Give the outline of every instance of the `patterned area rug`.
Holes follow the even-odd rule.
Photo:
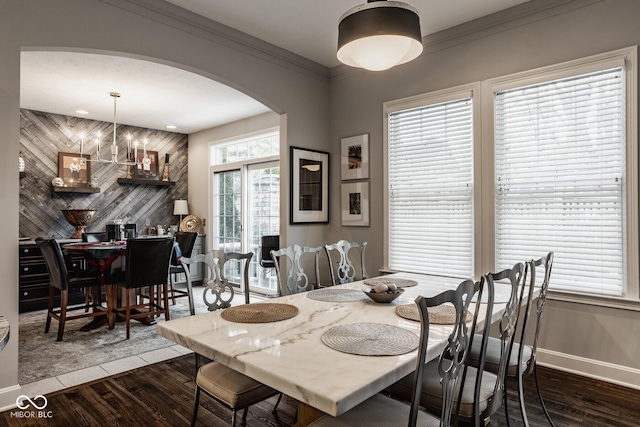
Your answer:
[[[131,321],[131,339],[126,341],[125,322],[118,322],[112,331],[105,326],[84,333],[79,329],[92,319],[71,320],[66,323],[63,341],[56,342],[58,322],[52,319],[50,332],[45,335],[44,330],[46,318],[46,310],[19,314],[19,383],[24,384],[112,361],[175,345],[175,343],[156,334],[156,325],[147,326],[135,321]],[[172,319],[189,316],[188,298],[178,298],[175,305],[170,305],[170,315]],[[194,287],[194,300],[197,313],[207,313],[207,308],[202,299],[202,287]],[[236,295],[233,302],[238,303],[244,300]],[[157,317],[157,323],[164,322],[164,316]]]

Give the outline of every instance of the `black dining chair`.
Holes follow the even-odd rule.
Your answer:
[[[116,281],[117,285],[126,290],[126,303],[125,307],[116,308],[117,315],[126,319],[126,338],[130,339],[130,319],[152,318],[159,314],[164,314],[165,320],[170,320],[168,305],[168,276],[170,261],[174,242],[172,237],[168,238],[136,238],[127,240],[126,261],[126,271]],[[140,291],[147,287],[148,299],[143,299],[132,305],[131,301],[131,291],[136,290]],[[155,299],[156,287],[159,297]]]
[[[66,321],[106,315],[107,311],[97,301],[93,301],[93,310],[89,313],[85,305],[68,307],[68,296],[69,290],[78,289],[88,290],[101,285],[100,277],[97,273],[77,269],[73,270],[68,269],[67,261],[58,242],[54,239],[40,238],[35,239],[45,260],[49,276],[49,294],[47,316],[45,328],[45,334],[49,331],[52,318],[59,321],[57,337],[57,341],[62,341],[64,333]],[[69,312],[85,309],[85,313],[69,316]],[[56,309],[56,295],[59,291],[60,307]]]
[[[171,261],[169,269],[169,295],[174,305],[175,305],[175,298],[188,297],[191,314],[195,314],[195,309],[191,287],[188,282],[186,288],[177,288],[175,281],[176,281],[177,274],[186,273],[180,261],[181,257],[191,258],[197,237],[197,233],[193,232],[177,232],[175,235],[175,241],[179,247],[175,247],[171,257]]]

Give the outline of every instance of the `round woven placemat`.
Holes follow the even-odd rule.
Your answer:
[[[254,304],[249,304],[228,308],[222,311],[221,315],[223,319],[233,322],[242,323],[264,323],[275,322],[292,318],[298,314],[298,308],[290,304],[270,303],[256,303]]]
[[[392,325],[372,323],[357,323],[353,324],[341,325],[332,327],[323,334],[321,338],[323,343],[331,348],[345,353],[368,356],[380,356],[399,355],[412,351],[418,347],[419,342],[419,338],[415,333]]]
[[[456,311],[454,306],[450,304],[443,304],[435,307],[428,307],[429,323],[434,324],[448,325],[455,324]],[[395,312],[401,317],[415,321],[420,321],[418,307],[414,304],[404,304],[396,307]],[[472,313],[468,312],[467,311],[466,320],[468,322],[472,320]]]
[[[393,283],[399,288],[406,287],[416,286],[417,282],[413,280],[407,279],[396,279],[390,278],[378,277],[376,278],[372,278],[363,280],[363,283],[370,286],[374,286],[381,283],[386,285]]]
[[[347,289],[319,289],[307,293],[307,297],[314,300],[329,302],[353,302],[367,300],[367,298],[361,290]]]

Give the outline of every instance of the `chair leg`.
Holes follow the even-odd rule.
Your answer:
[[[248,407],[245,407],[243,411],[242,421],[245,426],[246,424],[246,420],[248,412]]]
[[[283,394],[281,393],[280,393],[276,403],[274,406],[274,409],[273,407],[272,412],[276,412],[277,410],[277,408],[282,398]]]
[[[172,305],[174,305],[176,304],[176,300],[173,286],[175,278],[175,274],[173,274],[169,273],[169,288],[171,293]]]
[[[507,427],[510,427],[510,422],[508,409],[506,381],[506,378],[505,378],[503,394],[503,404],[504,406],[506,423]]]
[[[48,309],[46,322],[45,327],[45,333],[48,333],[50,328],[51,322],[52,313],[55,307],[54,308],[55,302],[55,288],[51,286],[50,285],[49,292]]]
[[[533,370],[536,387],[538,396],[539,399],[543,410],[549,423],[552,427],[556,427],[552,420],[544,402],[539,385],[537,373],[537,367],[535,364]]]
[[[125,312],[126,317],[126,340],[130,339],[130,331],[131,311],[130,290],[128,287],[126,290],[126,309],[125,307],[126,313]]]
[[[162,285],[161,286],[163,297],[163,305],[165,320],[166,321],[170,320],[169,304],[168,299],[168,286],[166,283]]]
[[[57,338],[57,341],[62,341],[63,336],[65,327],[67,307],[68,301],[68,290],[61,290],[60,295],[60,314]]]
[[[194,427],[196,422],[198,410],[199,408],[200,388],[196,384],[196,388],[194,402],[194,406],[192,418],[191,423],[191,427]]]
[[[235,427],[236,420],[236,416],[237,412],[234,408],[232,411],[232,426]]]
[[[523,384],[523,379],[522,374],[518,368],[518,375],[516,376],[517,388],[519,403],[521,416],[525,427],[529,427],[528,418],[526,413],[526,409],[524,397]]]

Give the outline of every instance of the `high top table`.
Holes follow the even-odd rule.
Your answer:
[[[462,280],[457,279],[402,273],[383,277],[415,280],[418,286],[406,287],[401,297],[388,304],[374,302],[364,295],[365,299],[353,302],[326,302],[308,298],[308,292],[272,299],[265,302],[290,304],[298,308],[298,314],[290,319],[269,323],[237,323],[225,320],[221,311],[199,314],[158,324],[157,333],[164,337],[259,381],[299,401],[297,426],[304,426],[324,413],[337,417],[415,370],[416,350],[396,356],[361,356],[334,350],[321,341],[322,334],[333,326],[367,322],[394,325],[419,335],[420,323],[399,316],[394,312],[397,305],[413,303],[418,295],[430,297],[457,286]],[[432,325],[430,327],[427,360],[436,359],[444,348],[452,325]],[[360,281],[327,289],[361,289],[367,285]],[[504,304],[496,304],[492,319],[498,320],[504,308]],[[478,319],[483,325],[485,319]]]

